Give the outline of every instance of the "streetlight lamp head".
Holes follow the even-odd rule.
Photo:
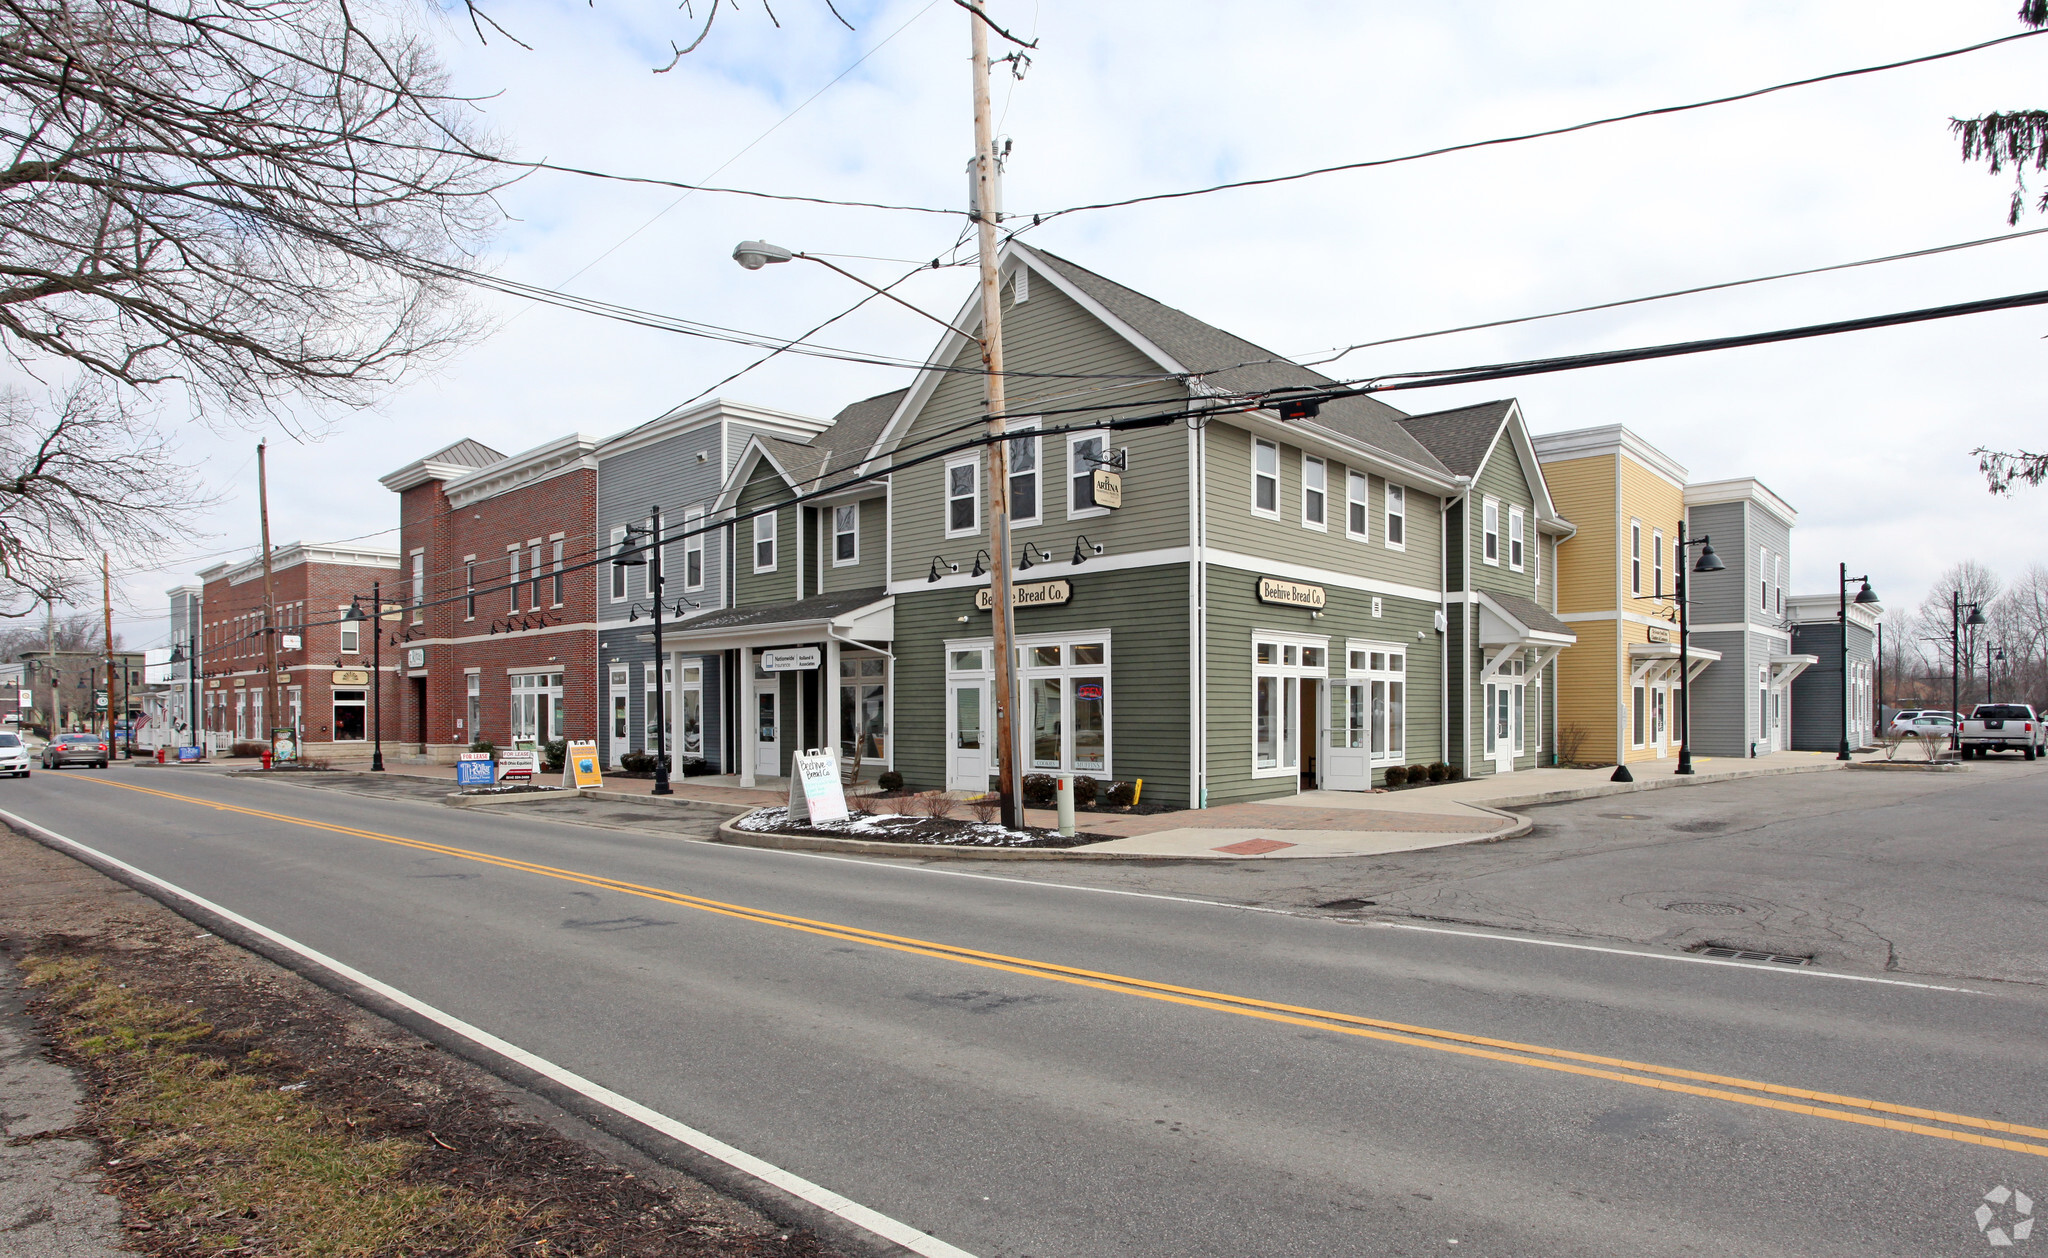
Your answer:
[[[1964,623],[1971,627],[1981,627],[1988,623],[1978,606],[1973,604],[1971,613]]]
[[[767,264],[788,262],[795,257],[794,251],[760,240],[741,241],[735,248],[732,257],[744,268],[751,271],[759,270]]]
[[[1879,603],[1880,599],[1865,580],[1853,601],[1858,604],[1866,605]]]
[[[368,619],[360,606],[359,597],[352,597],[351,605],[342,617],[344,623],[357,623]]]
[[[1725,566],[1713,549],[1710,543],[1704,545],[1700,555],[1692,570],[1699,573],[1725,571]]]

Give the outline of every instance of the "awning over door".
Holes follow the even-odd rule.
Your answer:
[[[1794,655],[1774,655],[1770,658],[1771,684],[1774,687],[1786,686],[1807,668],[1818,661],[1818,656],[1809,654],[1798,654]]]
[[[1485,681],[1497,674],[1502,665],[1527,652],[1534,652],[1527,673],[1538,676],[1563,648],[1576,643],[1576,637],[1564,623],[1532,600],[1504,593],[1475,590],[1472,597],[1479,610],[1478,640],[1485,652],[1486,664],[1480,680]]]
[[[1658,685],[1675,682],[1679,679],[1680,651],[1678,644],[1667,642],[1630,643],[1629,649],[1631,685]],[[1696,679],[1706,667],[1722,658],[1719,652],[1687,644],[1687,680]]]

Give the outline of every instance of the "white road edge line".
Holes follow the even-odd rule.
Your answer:
[[[1843,980],[1967,994],[1991,995],[1980,990],[1796,967],[1769,965],[1682,954],[1641,951],[1519,936],[1513,936],[1387,921],[1377,921],[1368,924],[1376,928],[1405,930],[1611,954],[1643,959],[1678,961],[1706,965],[1749,969],[1796,977]]]
[[[126,862],[14,814],[0,810],[0,819],[106,863],[216,914],[402,1006],[609,1109],[926,1258],[976,1258],[972,1254],[739,1149],[538,1056],[248,918]]]

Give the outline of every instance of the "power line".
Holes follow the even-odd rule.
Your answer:
[[[2048,33],[2046,28],[2014,34],[1943,52],[1795,80],[1692,103],[1651,108],[1565,126],[1445,146],[1394,157],[1338,164],[1285,175],[1220,183],[1204,187],[1080,205],[1031,215],[1033,227],[1058,217],[1078,212],[1126,207],[1139,204],[1200,196],[1218,192],[1298,181],[1334,173],[1395,165],[1455,153],[1563,135],[1624,122],[1687,112],[1750,99],[1795,88],[1871,74],[1947,59]]]

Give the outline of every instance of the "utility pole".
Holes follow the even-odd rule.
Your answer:
[[[275,748],[274,728],[281,715],[277,685],[277,639],[274,618],[274,596],[271,543],[267,507],[266,442],[259,442],[257,457],[259,472],[259,510],[261,530],[263,581],[263,616],[266,672],[264,694],[267,726],[264,736],[266,743]]]
[[[102,560],[103,590],[103,631],[106,654],[106,732],[109,744],[113,742],[113,704],[116,668],[112,630],[109,562],[107,553],[103,551]]]
[[[976,203],[972,212],[977,226],[982,315],[980,341],[989,437],[1000,438],[1005,432],[1005,394],[996,234],[997,174],[992,128],[987,41],[984,19],[977,10],[970,13],[974,126],[976,153]],[[1017,758],[1014,629],[1006,442],[997,439],[989,444],[992,573],[991,580],[995,707],[995,732],[1001,824],[1014,828],[1023,822],[1021,773]]]

